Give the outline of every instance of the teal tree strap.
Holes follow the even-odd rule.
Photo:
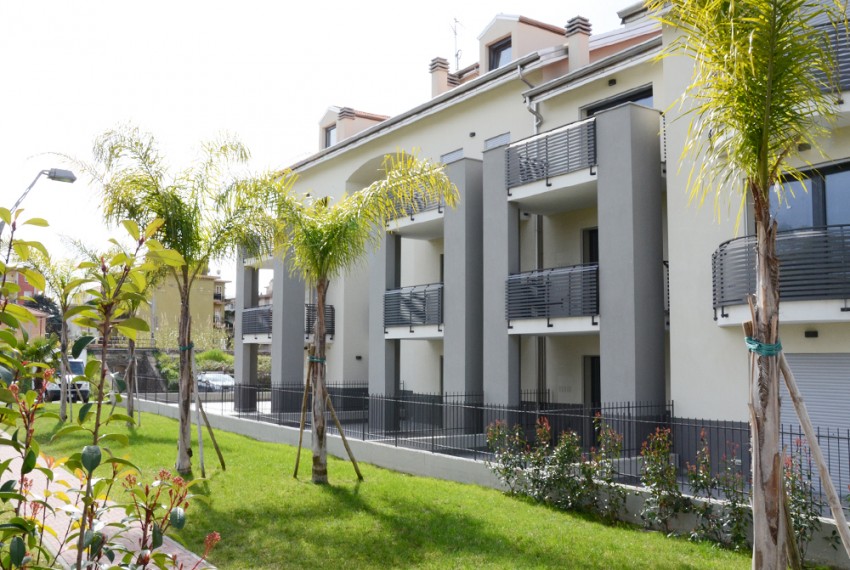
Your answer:
[[[179,346],[179,350],[181,351],[185,351],[190,350],[195,347],[193,342],[191,342],[186,346]]]
[[[779,339],[776,344],[765,344],[751,337],[746,337],[745,342],[749,351],[757,354],[761,356],[778,356],[782,350],[782,345]]]
[[[312,356],[309,356],[309,362],[321,363],[325,363],[326,359]]]

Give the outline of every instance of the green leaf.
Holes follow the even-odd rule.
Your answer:
[[[81,455],[81,461],[83,466],[90,474],[100,465],[102,454],[100,447],[96,445],[90,445],[83,448]]]
[[[33,225],[39,227],[48,227],[49,225],[45,219],[41,218],[31,218],[23,222],[24,225]]]
[[[134,240],[138,241],[140,237],[140,232],[138,224],[132,220],[124,220],[120,222],[124,227],[128,233]]]
[[[63,317],[67,321],[80,314],[90,313],[90,316],[96,316],[96,312],[92,306],[86,305],[75,305],[65,310]]]
[[[94,403],[90,402],[89,403],[83,404],[80,408],[78,415],[78,424],[82,425],[85,421]]]
[[[83,350],[94,340],[94,336],[89,335],[79,337],[73,344],[71,353],[74,359],[79,358]]]
[[[169,518],[171,524],[175,529],[180,530],[184,528],[186,522],[186,518],[185,511],[180,507],[175,507],[171,512]]]
[[[111,433],[105,434],[99,437],[98,443],[102,444],[105,443],[114,442],[120,445],[125,446],[129,446],[129,438],[126,434]]]
[[[45,280],[44,276],[39,272],[29,268],[19,268],[18,272],[25,277],[28,282],[37,290],[44,291],[46,287]]]
[[[34,468],[36,464],[37,460],[37,453],[32,449],[28,449],[26,456],[20,470],[21,474],[27,474],[31,472]]]
[[[138,466],[137,466],[128,460],[121,458],[115,457],[111,457],[103,461],[106,464],[123,465],[132,469],[136,471],[141,472]]]
[[[163,543],[163,536],[162,531],[158,523],[154,523],[152,534],[152,545],[151,543],[152,549],[159,548]]]
[[[136,317],[129,317],[118,323],[118,326],[125,328],[131,328],[137,331],[148,332],[150,330],[147,322],[143,319]]]
[[[0,207],[0,220],[1,220],[7,224],[11,224],[11,214],[10,210],[6,208]]]
[[[114,413],[104,422],[108,424],[117,421],[123,421],[130,424],[134,425],[135,423],[134,419],[128,415],[119,413]]]
[[[96,359],[92,359],[87,361],[85,368],[84,374],[86,378],[93,379],[99,379],[102,368],[102,362]]]
[[[90,431],[85,428],[79,425],[75,425],[71,424],[73,425],[68,425],[61,428],[54,434],[51,440],[55,440],[68,434],[80,431]]]
[[[159,229],[164,223],[164,220],[161,218],[157,218],[152,221],[145,227],[144,236],[146,240],[152,237]]]
[[[10,560],[13,566],[20,567],[23,565],[23,561],[26,554],[26,547],[23,539],[19,536],[14,536],[10,542]]]
[[[4,329],[0,329],[0,341],[4,342],[9,345],[9,347],[13,348],[17,347],[17,337],[13,333],[8,330]]]

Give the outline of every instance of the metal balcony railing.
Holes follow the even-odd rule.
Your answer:
[[[799,229],[777,233],[777,253],[780,263],[780,296],[782,300],[809,300],[850,299],[850,224],[817,228]],[[755,292],[756,236],[746,236],[722,243],[712,256],[713,284],[713,308],[721,310],[721,317],[725,306],[747,304],[747,297]]]
[[[445,207],[445,202],[441,199],[428,199],[419,193],[414,199],[414,205],[407,205],[400,209],[406,217],[408,217],[412,220],[414,220],[417,213],[432,210],[436,210],[441,213],[442,213]]]
[[[433,283],[435,284],[420,285],[385,291],[384,300],[384,327],[396,326],[439,325],[443,324],[443,283]]]
[[[242,331],[243,335],[254,334],[272,334],[272,305],[266,305],[266,306],[244,309],[242,313]]]
[[[548,180],[552,177],[594,166],[596,162],[596,143],[595,118],[591,118],[569,124],[556,129],[515,142],[506,149],[506,185],[508,189],[539,180]]]
[[[599,315],[598,262],[574,266],[540,270],[510,275],[506,282],[506,317],[508,321],[517,319],[592,316]]]
[[[305,334],[310,335],[314,334],[316,322],[318,316],[317,305],[315,304],[305,304]],[[332,305],[327,305],[324,307],[325,321],[325,326],[326,334],[332,337],[335,335],[335,307]]]

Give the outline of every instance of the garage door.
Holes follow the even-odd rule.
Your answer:
[[[847,486],[850,482],[850,353],[827,354],[786,354],[787,361],[794,375],[819,439],[820,446],[828,462],[830,473],[839,495],[847,497]],[[794,407],[783,380],[780,389],[782,422],[784,426],[783,446],[791,448],[801,432]],[[815,485],[819,490],[819,482]]]

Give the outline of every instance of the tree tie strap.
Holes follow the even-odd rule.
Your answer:
[[[181,351],[185,351],[190,350],[195,347],[193,342],[191,342],[186,346],[179,346],[179,350]]]
[[[746,337],[745,340],[746,345],[749,351],[757,354],[761,356],[767,356],[767,357],[779,355],[782,350],[782,345],[780,339],[774,344],[765,344],[751,337]]]
[[[309,362],[320,363],[325,363],[326,359],[312,356],[309,356]]]

